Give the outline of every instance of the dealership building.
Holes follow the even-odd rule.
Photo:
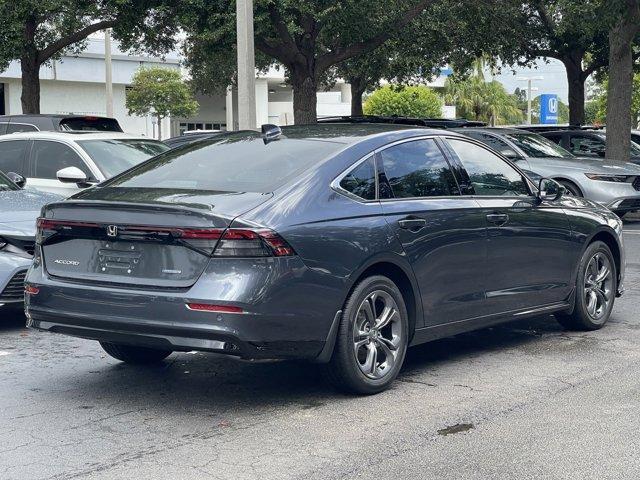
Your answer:
[[[106,115],[105,54],[104,39],[100,37],[90,37],[86,49],[78,55],[67,55],[41,68],[41,113],[68,114]],[[157,66],[180,69],[181,57],[176,53],[171,53],[162,58],[127,54],[118,50],[116,42],[112,42],[112,69],[114,114],[126,132],[153,137],[158,128],[153,117],[128,116],[125,105],[125,94],[135,72],[142,66]],[[229,89],[212,96],[198,95],[199,111],[194,117],[165,119],[162,126],[163,137],[178,135],[181,131],[199,129],[226,129],[230,125],[237,127],[237,99],[234,91]],[[293,100],[291,87],[285,82],[284,69],[273,68],[264,74],[258,75],[256,79],[256,112],[258,125],[268,123],[284,125],[293,123]],[[20,63],[14,60],[5,71],[0,73],[0,114],[22,114],[21,99]],[[350,86],[339,81],[331,91],[318,93],[318,114],[322,116],[350,114]]]

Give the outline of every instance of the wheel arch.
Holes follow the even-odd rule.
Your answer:
[[[364,265],[356,272],[352,276],[352,282],[344,301],[347,299],[355,287],[362,279],[375,275],[382,275],[391,279],[398,287],[404,298],[409,318],[409,343],[411,342],[419,319],[421,319],[423,313],[420,292],[411,267],[402,263],[405,263],[395,258],[386,256],[372,259]]]
[[[602,229],[594,233],[590,238],[589,241],[585,243],[585,249],[591,244],[597,241],[601,241],[608,246],[614,258],[616,270],[616,275],[618,283],[619,283],[622,272],[622,254],[621,247],[614,232],[607,229]]]
[[[560,176],[553,176],[552,179],[558,182],[566,182],[572,184],[580,193],[584,198],[584,192],[582,188],[573,180],[571,178]]]

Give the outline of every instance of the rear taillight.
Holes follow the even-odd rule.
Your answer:
[[[276,233],[267,229],[240,229],[230,228],[225,231],[219,241],[213,253],[217,257],[250,257],[291,256],[295,254],[292,248]]]
[[[217,257],[273,257],[292,256],[296,254],[289,244],[274,231],[267,229],[219,228],[193,228],[129,225],[116,225],[115,230],[111,230],[114,236],[108,239],[114,241],[158,241],[167,242],[178,241],[209,255]],[[85,233],[92,238],[100,238],[107,235],[109,225],[87,222],[59,220],[39,218],[37,222],[38,231],[37,240],[40,244],[49,237],[57,233],[66,233],[74,236],[83,237]]]

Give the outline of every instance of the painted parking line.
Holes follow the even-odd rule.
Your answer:
[[[623,230],[623,233],[628,234],[635,234],[640,235],[640,230]]]

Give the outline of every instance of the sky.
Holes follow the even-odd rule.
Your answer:
[[[525,68],[515,67],[515,75],[510,67],[504,67],[501,73],[494,76],[494,78],[502,83],[505,87],[508,93],[513,93],[517,87],[526,89],[527,85],[527,81],[522,81],[515,79],[518,77],[542,77],[542,79],[532,81],[532,87],[539,89],[531,91],[533,98],[541,94],[557,94],[560,100],[564,103],[568,103],[568,87],[566,73],[564,66],[560,61],[553,59],[549,59],[547,64],[543,59],[538,60],[533,68]]]

